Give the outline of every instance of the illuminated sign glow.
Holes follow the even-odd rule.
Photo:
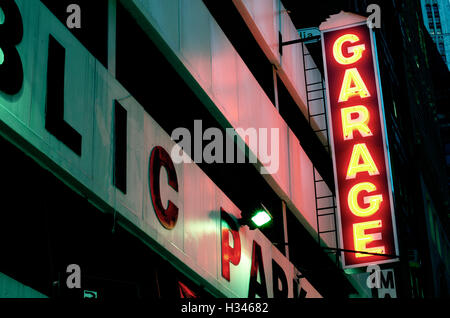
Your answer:
[[[262,210],[263,211],[258,211],[251,219],[253,223],[257,226],[261,226],[271,221],[271,217],[270,216],[266,211]]]
[[[398,260],[394,255],[398,255],[387,152],[386,148],[382,105],[373,35],[365,23],[361,23],[322,31],[322,44],[327,85],[330,137],[333,148],[333,159],[339,216],[340,247],[346,251],[342,254],[344,268],[364,266],[371,264],[392,262]]]
[[[371,175],[378,175],[379,172],[374,161],[373,160],[365,143],[361,143],[354,145],[350,161],[348,167],[346,179],[355,179],[357,173],[367,171]],[[363,163],[360,162],[362,158]]]
[[[341,64],[344,65],[352,64],[358,61],[362,56],[363,51],[366,49],[364,44],[351,47],[348,48],[348,53],[354,53],[350,57],[346,57],[342,54],[342,50],[343,44],[347,42],[354,43],[360,40],[355,34],[345,34],[340,37],[334,42],[333,49],[333,55],[336,61]]]
[[[344,140],[349,140],[353,139],[353,131],[358,130],[361,135],[365,137],[372,136],[372,132],[368,126],[368,124],[370,117],[367,107],[361,105],[356,106],[348,107],[341,109],[341,114]],[[359,115],[355,118],[352,118],[353,113]]]
[[[357,68],[346,69],[339,97],[339,102],[345,102],[349,100],[349,98],[357,96],[364,98],[370,97],[370,94]]]

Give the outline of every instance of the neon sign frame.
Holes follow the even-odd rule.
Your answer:
[[[336,193],[339,246],[342,250],[342,264],[344,268],[353,268],[366,266],[370,264],[380,264],[398,261],[398,246],[393,202],[392,181],[387,143],[384,110],[376,45],[373,32],[365,21],[327,29],[321,31],[322,48],[327,94],[327,116],[331,149],[332,154]],[[359,85],[363,91],[346,99],[342,99],[344,88],[353,88]],[[357,76],[361,76],[363,83],[346,83],[348,72],[356,69]],[[347,56],[343,56],[343,51],[339,52],[341,59],[336,58],[336,49],[342,49],[344,42],[352,43],[347,49]],[[350,155],[339,147],[345,143],[352,150]],[[352,118],[351,108],[359,109],[357,118]],[[370,182],[372,177],[381,180],[375,184]],[[367,98],[371,104],[371,108],[364,106]],[[363,141],[369,138],[371,144],[367,146]],[[349,195],[353,193],[355,202],[351,202]],[[354,124],[356,128],[345,126],[346,123]],[[367,193],[361,201],[359,193]],[[363,69],[360,73],[357,69],[362,64]],[[366,35],[358,38],[354,33]],[[367,55],[366,60],[362,62],[363,54]],[[358,215],[354,210],[355,206],[359,208]],[[372,114],[380,118],[371,119]],[[375,146],[374,156],[370,154]],[[336,118],[340,119],[341,123],[336,123]],[[335,59],[331,62],[330,53]],[[345,36],[349,37],[346,41],[342,40]],[[375,129],[369,128],[369,121],[372,128],[376,125]],[[360,158],[365,165],[360,165]],[[364,114],[363,106],[368,114]],[[361,209],[361,205],[369,206]],[[378,142],[371,140],[378,138]],[[339,80],[335,83],[337,76]]]

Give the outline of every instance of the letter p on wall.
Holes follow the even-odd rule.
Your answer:
[[[222,249],[221,253],[222,263],[222,275],[226,280],[230,281],[230,262],[234,265],[238,265],[240,261],[241,255],[241,244],[239,232],[239,228],[235,221],[232,218],[223,208],[220,209],[221,213],[221,245]],[[233,246],[230,245],[230,237],[233,241]]]

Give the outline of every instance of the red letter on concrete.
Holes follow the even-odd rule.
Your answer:
[[[239,228],[235,221],[231,217],[226,211],[221,208],[222,232],[221,230],[222,238],[222,276],[230,282],[230,262],[235,265],[239,265],[241,254],[241,245],[239,233]],[[231,233],[233,240],[233,247],[230,246],[230,239],[229,234]]]

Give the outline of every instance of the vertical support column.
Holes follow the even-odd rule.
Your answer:
[[[116,72],[116,16],[117,0],[109,0],[108,3],[108,63],[108,70],[115,78]]]
[[[286,204],[283,200],[282,202],[282,210],[283,220],[284,238],[285,255],[288,260],[289,260],[289,251],[288,240],[287,221],[286,208]]]
[[[273,74],[274,90],[274,94],[275,106],[278,112],[280,111],[279,107],[278,96],[277,77],[277,70],[275,66],[273,64],[272,66]]]

